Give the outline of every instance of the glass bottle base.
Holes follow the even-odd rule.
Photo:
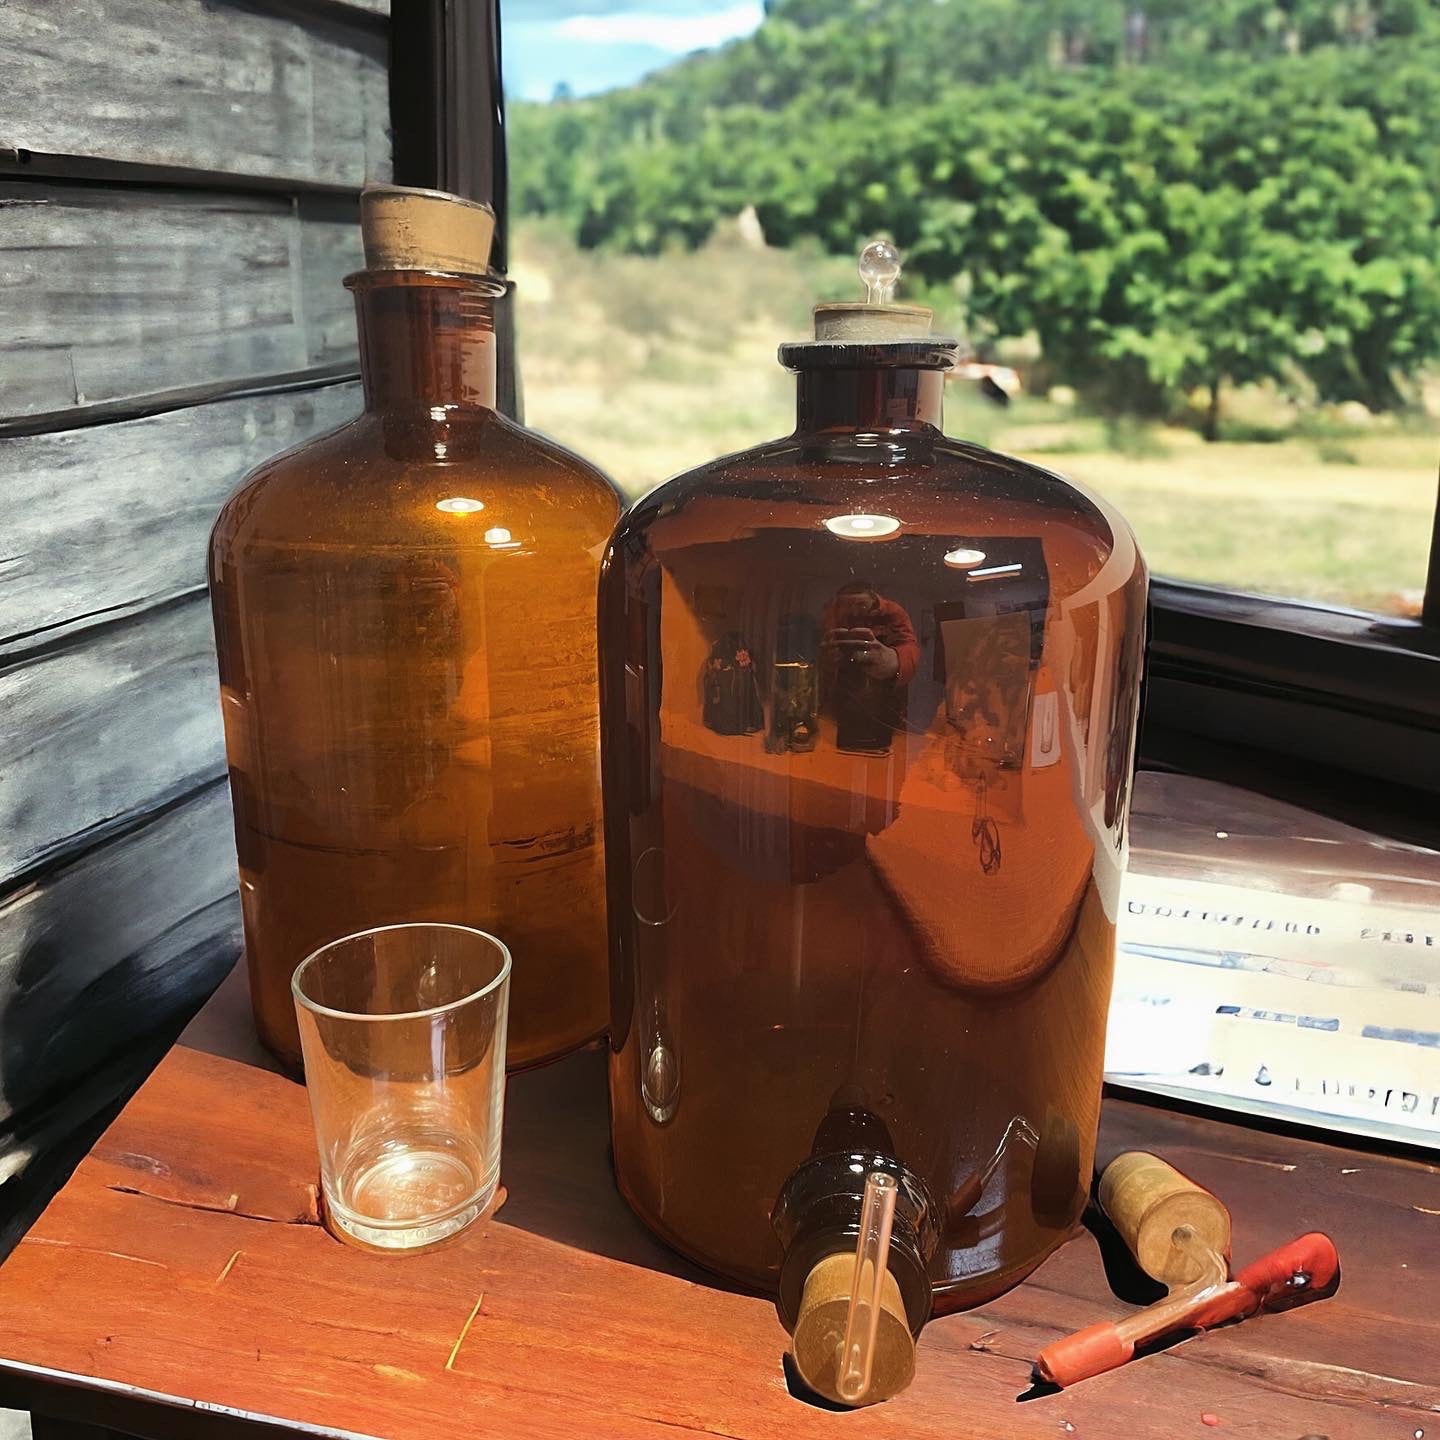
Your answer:
[[[341,1200],[333,1184],[324,1184],[326,1225],[340,1238],[374,1250],[400,1253],[430,1248],[456,1236],[489,1211],[498,1187],[498,1169],[483,1182],[453,1149],[435,1145],[404,1147],[390,1146],[385,1153],[342,1177],[346,1198]]]
[[[1056,1233],[1053,1239],[1019,1264],[1000,1271],[963,1280],[942,1282],[934,1287],[932,1319],[987,1304],[1024,1281],[1072,1235],[1079,1223],[1078,1216],[1074,1225]],[[711,1274],[728,1289],[744,1291],[774,1299],[777,1293],[780,1272],[740,1273],[694,1250],[637,1204],[617,1168],[615,1175],[617,1188],[631,1211],[652,1234],[677,1255]]]

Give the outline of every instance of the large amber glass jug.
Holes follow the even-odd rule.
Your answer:
[[[900,1186],[890,1264],[915,1330],[932,1311],[979,1301],[1016,1282],[1065,1236],[1083,1209],[1092,1167],[1142,655],[1147,575],[1129,527],[1105,502],[1052,473],[943,435],[940,408],[954,343],[928,337],[924,312],[882,305],[820,307],[816,340],[780,347],[799,384],[796,433],[673,479],[630,509],[609,548],[601,583],[602,695],[612,971],[611,1092],[618,1183],[643,1220],[678,1249],[717,1272],[776,1291],[791,1324],[827,1255],[853,1252],[865,1174],[888,1171]]]
[[[490,212],[447,197],[379,190],[363,197],[367,269],[354,276],[366,408],[357,420],[260,466],[227,501],[212,535],[210,571],[248,958],[260,1037],[283,1062],[298,1068],[300,1051],[289,985],[295,966],[315,948],[348,932],[401,921],[452,921],[491,930],[514,954],[509,1049],[511,1066],[543,1061],[595,1037],[606,1023],[594,600],[600,558],[621,506],[616,490],[594,467],[496,413],[492,301],[501,288],[487,274]]]

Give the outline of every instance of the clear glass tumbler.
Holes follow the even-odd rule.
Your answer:
[[[314,1118],[328,1222],[341,1237],[384,1250],[413,1250],[451,1237],[488,1210],[499,1180],[511,955],[503,942],[483,932],[454,924],[415,923],[366,930],[323,946],[300,964],[292,980],[306,1079]]]

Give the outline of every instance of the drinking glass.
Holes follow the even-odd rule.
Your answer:
[[[489,934],[458,925],[416,922],[367,930],[324,945],[298,965],[292,983],[329,1223],[342,1237],[383,1250],[412,1250],[448,1239],[485,1212],[498,1186],[511,956],[504,943]]]

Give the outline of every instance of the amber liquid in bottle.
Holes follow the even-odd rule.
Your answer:
[[[929,1266],[938,1309],[979,1301],[1019,1279],[1064,1237],[1081,1213],[1093,1161],[1125,810],[1139,688],[1146,575],[1128,526],[1098,501],[1045,471],[946,438],[938,427],[943,377],[938,369],[851,363],[850,368],[801,370],[797,434],[672,480],[628,512],[608,556],[600,594],[612,950],[611,1093],[617,1175],[627,1198],[651,1227],[694,1260],[753,1285],[776,1288],[782,1255],[771,1212],[827,1115],[849,1110],[882,1123],[898,1162],[925,1184],[940,1213],[941,1238]],[[736,676],[737,653],[760,679],[768,731],[747,734],[706,714],[701,695]]]
[[[322,943],[371,926],[429,919],[477,926],[501,936],[514,954],[508,1052],[512,1067],[548,1059],[590,1039],[605,1028],[604,912],[593,603],[601,551],[621,507],[610,481],[576,456],[504,419],[494,407],[493,282],[477,276],[367,270],[355,277],[366,407],[357,420],[259,467],[226,504],[212,536],[210,571],[247,948],[257,1023],[264,1043],[293,1069],[300,1062],[289,980],[298,962]]]

